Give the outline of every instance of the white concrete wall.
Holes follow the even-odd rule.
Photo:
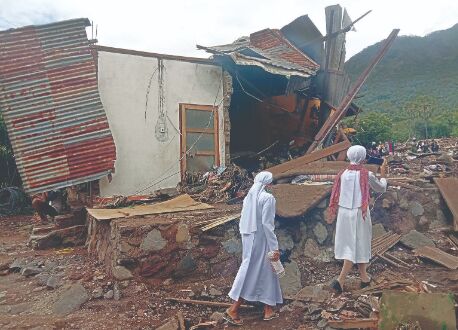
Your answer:
[[[223,105],[222,68],[214,65],[187,62],[179,60],[163,59],[164,108],[170,120],[167,124],[169,135],[167,142],[159,142],[155,135],[155,128],[158,117],[158,59],[150,57],[104,51],[98,51],[98,81],[100,94],[116,144],[117,156],[113,178],[110,184],[106,178],[100,180],[101,196],[143,194],[149,193],[161,188],[175,187],[180,180],[180,164],[179,103],[186,103],[207,105],[220,104],[218,111],[219,129],[220,163],[224,163]],[[148,107],[145,107],[148,85],[154,72],[148,97]],[[142,190],[153,184],[149,189]]]

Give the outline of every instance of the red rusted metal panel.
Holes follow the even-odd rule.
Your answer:
[[[67,21],[0,31],[0,109],[5,120],[15,156],[16,162],[25,190],[30,193],[60,188],[97,179],[113,171],[116,156],[116,149],[99,94],[98,89],[95,63],[89,45],[85,28],[90,25],[88,19],[74,19]]]

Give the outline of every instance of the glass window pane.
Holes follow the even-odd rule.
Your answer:
[[[186,170],[191,173],[198,172],[205,172],[211,168],[214,165],[215,161],[215,157],[213,156],[196,156],[192,157],[188,157],[187,160]]]
[[[200,133],[187,133],[186,136],[186,150],[189,150],[192,146],[191,152],[196,151],[214,151],[215,149],[214,138],[214,134]],[[201,136],[200,138],[198,137]]]
[[[214,123],[213,112],[211,111],[194,110],[190,109],[186,109],[186,128],[205,129],[213,129],[214,127]]]

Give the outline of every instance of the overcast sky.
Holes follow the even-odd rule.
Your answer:
[[[87,17],[98,26],[98,43],[102,45],[161,53],[192,56],[207,57],[205,52],[196,50],[195,44],[213,45],[230,43],[239,37],[266,28],[280,28],[299,16],[308,14],[323,34],[325,27],[324,7],[338,3],[347,8],[352,20],[371,9],[374,11],[356,25],[357,32],[347,33],[347,54],[351,56],[368,46],[385,38],[393,28],[401,28],[401,35],[416,35],[423,36],[433,31],[449,28],[458,22],[458,0],[437,0],[433,1],[417,0],[343,0],[339,1],[315,0],[148,0],[0,0],[0,30],[32,24],[40,24],[72,18]]]

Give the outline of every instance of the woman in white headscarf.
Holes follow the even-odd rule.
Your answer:
[[[274,230],[275,205],[276,201],[272,194],[268,193],[265,189],[272,181],[272,174],[268,172],[261,172],[254,178],[254,183],[244,200],[239,227],[242,239],[243,250],[242,255],[242,262],[228,296],[236,302],[227,310],[224,317],[230,323],[234,325],[241,325],[242,321],[239,317],[238,311],[243,299],[249,301],[257,301],[265,304],[263,320],[267,321],[279,316],[272,307],[283,302],[278,276],[273,272],[267,253],[274,252],[274,256],[271,260],[279,260],[278,242]]]
[[[330,206],[330,220],[333,221],[337,212],[337,218],[335,242],[335,259],[345,260],[339,277],[331,285],[338,293],[342,292],[346,276],[354,265],[352,264],[357,264],[359,269],[361,280],[361,288],[365,287],[369,285],[371,279],[368,275],[366,270],[371,256],[372,227],[369,206],[369,192],[370,188],[377,192],[386,192],[387,182],[385,178],[378,180],[374,174],[366,169],[362,164],[366,158],[366,149],[358,144],[349,148],[347,152],[347,156],[350,161],[350,166],[339,174],[335,180],[331,195]],[[382,165],[382,176],[386,175],[384,174],[385,169]]]

